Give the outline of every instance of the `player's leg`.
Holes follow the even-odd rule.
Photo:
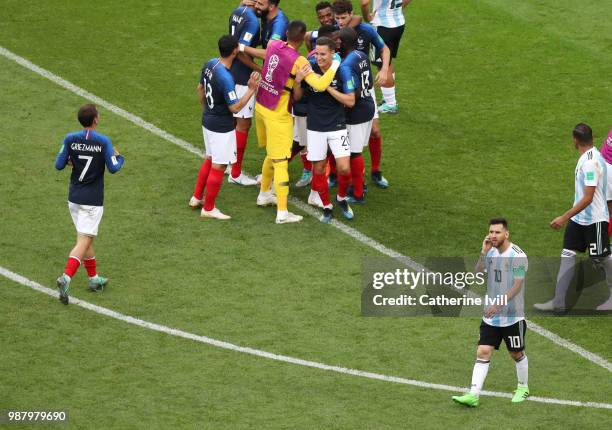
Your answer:
[[[568,290],[574,277],[576,262],[576,252],[586,252],[587,247],[585,231],[585,226],[582,226],[570,220],[567,225],[565,230],[561,255],[560,266],[557,278],[554,297],[547,302],[534,304],[534,308],[543,311],[563,311],[565,308],[565,298]]]
[[[309,196],[308,203],[323,208],[323,214],[319,220],[324,223],[330,223],[333,217],[333,207],[330,200],[329,193],[329,186],[327,181],[326,172],[328,146],[327,139],[327,133],[323,132],[308,130],[308,159],[312,162],[313,168],[313,177],[311,185],[311,195]]]
[[[371,178],[377,186],[384,189],[388,187],[389,183],[380,170],[380,166],[382,157],[382,138],[378,116],[377,113],[373,121],[369,141],[369,146],[371,161]]]
[[[328,133],[328,145],[336,161],[336,165],[338,180],[338,188],[336,201],[341,210],[344,217],[349,220],[354,218],[354,214],[346,199],[347,195],[347,191],[351,181],[350,160],[350,147],[347,130],[343,129],[334,132]]]
[[[303,167],[302,175],[296,183],[296,187],[304,187],[310,184],[312,180],[312,164],[307,158],[307,133],[306,116],[296,116],[294,123],[294,138],[298,143],[296,150],[299,148],[299,154],[302,161]]]
[[[476,360],[473,369],[470,391],[464,395],[451,397],[456,402],[466,406],[475,407],[479,405],[479,396],[485,381],[489,368],[490,361],[494,349],[499,349],[502,339],[502,333],[499,327],[492,326],[482,321],[480,327],[480,336],[477,349]]]
[[[510,356],[515,361],[517,380],[517,388],[511,402],[516,403],[524,401],[529,395],[528,380],[528,359],[525,353],[525,344],[526,324],[526,320],[521,320],[510,326],[502,328],[503,338],[505,342]]]
[[[211,157],[210,150],[206,145],[205,131],[204,127],[202,127],[205,149],[205,158],[201,165],[197,178],[192,197],[189,202],[189,207],[196,209],[200,207],[203,203],[203,195],[204,189],[210,170],[211,166],[211,162],[210,157]]]
[[[225,220],[232,218],[222,213],[215,205],[216,199],[222,185],[224,173],[226,166],[236,161],[236,135],[234,131],[222,133],[206,130],[206,137],[207,143],[211,149],[211,168],[207,179],[204,204],[201,211],[201,217]]]
[[[88,278],[88,287],[91,291],[98,292],[103,291],[105,287],[108,283],[108,279],[97,274],[97,261],[95,255],[95,251],[93,245],[93,240],[89,247],[86,251],[84,255],[83,264],[87,272]]]
[[[242,163],[248,140],[248,135],[252,124],[252,120],[255,103],[255,98],[252,97],[242,110],[234,114],[236,121],[235,138],[236,136],[236,162],[232,163],[231,172],[228,178],[228,182],[241,185],[255,185],[257,181],[247,175],[242,173]],[[248,86],[236,85],[236,94],[239,99],[248,91]]]
[[[609,291],[608,299],[596,308],[597,311],[608,311],[612,310],[612,256],[610,250],[610,246],[608,233],[608,223],[604,222],[598,222],[588,227],[588,249],[590,258],[596,266],[603,268],[606,276],[606,283]]]
[[[381,88],[384,103],[380,106],[380,112],[394,114],[398,112],[399,106],[396,100],[396,92],[395,83],[396,77],[393,63],[391,63],[389,70],[392,75],[393,80],[387,85]],[[378,27],[378,31],[381,36],[391,51],[391,60],[397,57],[400,41],[404,31],[404,24],[403,26],[392,28]]]
[[[260,192],[257,198],[257,203],[259,206],[274,205],[276,204],[276,199],[271,191],[271,188],[274,172],[272,160],[266,155],[263,161],[262,168],[260,188]],[[258,144],[259,146],[267,149],[267,142],[268,136],[266,127],[267,123],[264,116],[261,112],[261,109],[255,109],[256,130],[258,139]]]
[[[352,184],[352,192],[350,192],[348,197],[349,203],[364,204],[364,160],[362,155],[363,149],[367,145],[372,126],[372,121],[360,124],[355,124],[347,125],[350,146],[351,148],[350,165]]]

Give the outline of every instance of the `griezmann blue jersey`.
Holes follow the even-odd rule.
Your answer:
[[[307,130],[323,132],[336,131],[346,128],[345,111],[344,106],[339,102],[327,91],[319,92],[315,90],[304,81],[301,83],[306,88],[307,96]],[[335,89],[342,92],[343,84],[337,73],[330,86]],[[311,63],[313,71],[320,75],[324,74],[314,59]]]
[[[359,124],[367,122],[373,119],[375,110],[374,101],[371,93],[373,80],[370,62],[367,55],[360,51],[353,50],[345,57],[340,66],[337,73],[343,84],[343,92],[347,94],[355,93],[355,105],[351,108],[346,110],[346,124]]]
[[[202,117],[202,125],[208,130],[220,133],[226,133],[235,130],[233,115],[228,106],[239,102],[239,100],[235,91],[235,85],[234,80],[229,70],[221,63],[219,58],[215,58],[206,63],[203,67],[199,83],[203,86],[205,95],[205,105]]]
[[[260,35],[260,27],[259,20],[252,8],[246,6],[242,6],[235,9],[232,13],[229,19],[229,33],[238,39],[239,44],[247,46],[258,46]],[[252,70],[239,60],[235,60],[232,65],[231,72],[236,84],[246,86]]]
[[[279,9],[277,15],[270,21],[262,17],[261,30],[261,41],[263,49],[267,48],[267,45],[270,40],[281,40],[286,41],[286,33],[288,28],[289,22],[288,18],[281,9]]]
[[[93,130],[84,130],[67,134],[55,161],[55,167],[59,170],[64,169],[70,159],[73,166],[70,181],[68,200],[73,203],[82,205],[103,206],[104,194],[104,173],[106,168],[113,174],[120,170],[124,163],[124,158],[120,155],[115,158],[111,139]]]
[[[382,50],[386,44],[373,26],[363,22],[354,27],[354,29],[358,36],[356,49],[370,56],[374,56],[376,50]]]

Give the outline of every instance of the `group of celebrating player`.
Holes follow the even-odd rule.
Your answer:
[[[312,186],[307,203],[323,209],[322,222],[329,223],[333,218],[333,207],[328,188],[337,186],[336,203],[346,220],[355,217],[349,204],[364,204],[366,192],[363,149],[369,145],[371,160],[371,180],[382,189],[390,184],[380,171],[382,145],[378,112],[394,113],[398,111],[391,58],[396,56],[404,26],[403,9],[411,0],[374,0],[374,11],[370,13],[370,0],[360,1],[364,17],[355,16],[351,0],[316,3],[315,10],[321,27],[308,33],[302,20],[290,21],[279,6],[280,0],[244,0],[229,16],[229,33],[218,41],[220,57],[208,61],[203,67],[197,90],[203,108],[202,125],[206,152],[189,205],[192,209],[202,206],[201,217],[230,219],[214,205],[225,173],[229,173],[228,182],[243,185],[261,185],[257,201],[258,206],[277,205],[276,223],[300,222],[302,217],[287,211],[289,188],[288,163],[299,153],[303,163],[303,173],[296,187]],[[261,175],[254,179],[242,172],[242,162],[254,115],[259,146],[267,148]],[[384,102],[377,107],[373,86],[382,86]],[[309,52],[306,58],[301,56],[298,51],[305,41]],[[374,77],[371,62],[380,68]],[[263,60],[263,65],[256,64],[255,58]]]

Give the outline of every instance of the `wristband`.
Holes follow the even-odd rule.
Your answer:
[[[239,52],[244,52],[245,50],[245,44],[239,44]]]

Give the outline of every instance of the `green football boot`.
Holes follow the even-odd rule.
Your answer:
[[[477,407],[479,404],[479,397],[475,395],[470,393],[467,393],[461,396],[452,396],[452,400],[456,402],[457,403],[470,407]]]
[[[102,292],[107,284],[108,283],[108,279],[98,275],[94,277],[89,279],[88,287],[91,291],[96,292]]]
[[[516,403],[523,402],[529,395],[529,391],[528,387],[517,387],[516,391],[515,389],[514,395],[512,399],[512,403]]]

